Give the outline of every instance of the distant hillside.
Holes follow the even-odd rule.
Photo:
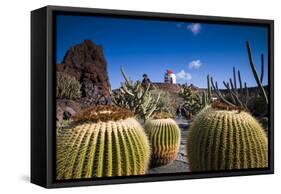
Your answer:
[[[249,96],[252,96],[258,93],[259,91],[258,87],[250,87],[248,88]],[[224,94],[228,93],[229,91],[226,89],[220,89],[220,92]],[[203,91],[207,92],[208,89],[206,88],[199,88],[198,91]],[[268,85],[267,85],[265,86],[264,87],[266,92],[268,92]]]
[[[169,92],[173,93],[177,93],[180,92],[181,87],[180,86],[179,84],[164,83],[158,82],[154,82],[152,83],[155,89],[159,89],[160,90]]]

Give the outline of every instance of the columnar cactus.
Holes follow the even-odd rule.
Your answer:
[[[197,116],[191,126],[187,144],[188,159],[190,163],[190,167],[192,171],[202,171],[225,170],[238,169],[259,168],[268,167],[268,142],[266,134],[259,123],[248,113],[242,110],[237,110],[236,107],[230,107],[226,105],[220,106],[213,104],[212,107],[209,106],[202,110]]]
[[[174,120],[170,118],[160,117],[161,118],[156,117],[156,118],[147,121],[145,125],[145,129],[150,141],[152,151],[150,165],[151,167],[155,167],[169,164],[171,162],[176,159],[179,150],[180,142],[180,137],[181,135],[180,130],[177,124]]]
[[[130,80],[123,69],[124,68],[121,68],[121,72],[125,80],[125,81],[119,89],[112,92],[111,93],[112,100],[115,105],[125,108],[129,109],[145,122],[147,119],[151,118],[158,109],[159,107],[159,102],[161,94],[160,93],[156,96],[152,94],[150,90],[151,90],[152,86],[149,82],[144,88],[140,81],[134,82]]]
[[[98,106],[82,110],[74,119],[75,125],[73,126],[62,130],[57,137],[57,159],[56,163],[58,180],[73,179],[100,177],[123,176],[136,175],[145,174],[148,168],[150,152],[149,143],[146,135],[140,124],[133,118],[133,114],[128,110],[112,106]]]
[[[217,96],[220,101],[227,104],[231,106],[236,106],[243,107],[243,109],[249,110],[248,103],[250,99],[247,83],[242,81],[240,72],[238,69],[237,73],[238,77],[238,82],[237,84],[236,74],[236,70],[234,66],[233,69],[233,80],[231,77],[228,82],[223,81],[223,83],[226,89],[227,89],[227,93],[223,94],[220,90],[216,81],[213,81],[213,78],[208,75],[208,79],[210,79],[211,85],[210,85],[208,80],[208,90],[213,89],[214,93],[216,93]],[[268,105],[268,98],[266,90],[263,85],[264,69],[264,56],[265,55],[261,54],[261,66],[260,75],[259,75],[255,64],[253,60],[253,57],[250,45],[250,44],[247,40],[246,45],[247,51],[250,65],[251,69],[259,90],[258,94],[261,96],[264,101],[265,104]],[[225,98],[227,95],[230,99]],[[260,114],[264,116],[262,113]]]
[[[197,96],[197,92],[192,89],[192,86],[183,85],[179,94],[183,99],[184,101],[184,107],[189,110],[192,114],[196,114],[200,109],[200,99],[198,95]]]

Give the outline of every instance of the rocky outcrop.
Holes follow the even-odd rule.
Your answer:
[[[63,120],[68,120],[72,118],[77,112],[81,111],[81,105],[78,103],[72,100],[65,100],[57,99],[56,104],[56,120],[57,126],[60,126]]]
[[[110,86],[107,69],[107,64],[106,60],[104,56],[103,49],[101,46],[95,44],[89,40],[85,40],[82,44],[76,45],[70,48],[67,52],[64,58],[62,63],[57,65],[57,71],[63,72],[75,77],[78,81],[79,80],[82,86],[81,89],[82,97],[81,102],[85,104],[91,105],[96,104],[104,104],[108,101],[110,94],[109,95]]]

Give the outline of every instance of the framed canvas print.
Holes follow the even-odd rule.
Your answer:
[[[274,152],[273,99],[274,95],[273,78],[274,47],[273,42],[273,20],[218,17],[97,9],[48,6],[31,12],[31,182],[48,188],[155,181],[267,174],[273,173],[273,160]]]

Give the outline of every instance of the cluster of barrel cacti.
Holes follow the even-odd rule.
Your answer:
[[[129,109],[142,119],[144,120],[144,122],[148,119],[153,116],[153,114],[157,111],[159,104],[158,104],[160,97],[160,93],[156,96],[152,94],[150,90],[151,85],[149,82],[144,88],[142,85],[140,81],[138,81],[134,83],[130,80],[123,69],[124,68],[121,68],[121,72],[123,76],[125,81],[119,89],[113,92],[111,92],[112,94],[112,100],[115,105]]]
[[[150,120],[146,122],[145,127],[146,132],[149,138],[151,146],[151,153],[152,151],[150,165],[151,167],[155,167],[169,164],[170,163],[174,160],[176,159],[179,150],[180,142],[181,135],[180,130],[176,122],[172,119],[167,116],[167,114],[163,114],[160,116],[158,115],[157,114],[155,118]]]
[[[260,168],[264,168],[268,166],[268,146],[267,137],[262,127],[255,118],[245,111],[237,110],[230,107],[223,111],[222,106],[213,103],[212,105],[207,107],[200,112],[192,124],[190,130],[188,137],[187,152],[191,170],[194,171],[203,171],[226,170],[237,169]]]
[[[145,131],[134,117],[133,113],[127,109],[108,105],[100,105],[84,109],[73,118],[73,123],[67,127],[63,128],[57,135],[57,143],[56,164],[57,172],[56,176],[58,180],[101,177],[140,175],[145,174],[149,167],[154,167],[167,164],[171,162],[177,157],[180,141],[180,130],[175,121],[171,119],[169,114],[162,114],[160,118],[158,113],[153,120],[148,120],[145,125]]]
[[[57,135],[57,180],[99,177],[124,176],[145,174],[148,168],[150,155],[150,150],[147,136],[141,126],[132,116],[131,112],[121,108],[109,106],[100,106],[93,108],[89,108],[81,112],[74,118],[75,124],[70,128],[66,128]]]

